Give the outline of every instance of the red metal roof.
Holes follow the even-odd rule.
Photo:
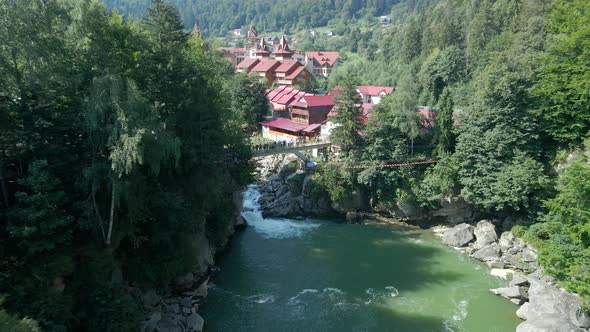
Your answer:
[[[391,94],[395,89],[392,87],[375,86],[363,85],[364,86],[359,86],[358,85],[357,90],[364,95],[376,96],[383,92],[383,93],[387,94]]]
[[[327,95],[319,95],[315,96],[307,96],[303,98],[308,106],[334,106],[334,101],[333,96]]]
[[[330,52],[321,51],[317,52],[305,52],[305,56],[309,59],[313,59],[315,61],[320,65],[329,64],[327,65],[333,66],[336,62],[339,57],[339,52]]]
[[[305,132],[312,132],[321,127],[322,124],[320,123],[316,123],[318,124],[313,124],[308,126],[304,129],[302,130]]]
[[[257,65],[260,60],[261,59],[251,58],[247,58],[240,62],[236,67],[236,69],[239,69],[250,68],[253,66]]]
[[[298,65],[303,66],[296,60],[283,60],[282,62],[281,60],[281,65],[275,70],[276,72],[285,73],[289,71],[294,67]]]
[[[280,65],[280,61],[272,59],[262,59],[252,70],[252,72],[267,72],[271,70],[272,70]]]
[[[308,126],[306,125],[293,122],[285,118],[276,118],[276,119],[260,122],[261,125],[269,127],[276,128],[292,132],[297,133],[307,128]]]
[[[287,76],[286,79],[292,80],[299,76],[301,72],[308,70],[303,66],[300,66],[292,73]]]

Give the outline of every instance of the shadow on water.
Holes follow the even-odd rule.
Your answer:
[[[395,286],[400,292],[417,290],[434,285],[444,285],[459,280],[464,277],[463,273],[445,268],[443,263],[444,249],[431,244],[425,244],[415,235],[390,230],[386,227],[357,225],[339,225],[333,234],[324,236],[318,234],[320,246],[310,249],[310,255],[319,260],[323,260],[332,271],[339,271],[331,276],[331,282],[337,287],[350,285],[352,279],[361,286],[359,291],[366,287],[376,288],[380,287]],[[355,227],[354,231],[342,230],[342,227]]]

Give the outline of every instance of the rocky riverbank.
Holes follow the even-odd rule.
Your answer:
[[[303,171],[297,171],[300,161],[295,155],[278,155],[263,158],[258,161],[257,171],[259,180],[258,183],[259,189],[262,195],[259,201],[261,208],[264,217],[323,217],[332,216],[338,213],[333,209],[329,195],[315,187],[312,181],[312,175],[308,174]]]
[[[495,294],[504,297],[520,307],[517,312],[518,317],[525,321],[518,326],[517,332],[581,332],[590,331],[590,316],[581,309],[579,297],[560,288],[551,277],[545,275],[542,268],[536,261],[537,253],[534,248],[515,236],[509,231],[504,232],[499,236],[495,225],[490,220],[481,220],[475,226],[465,223],[460,224],[453,227],[437,226],[432,230],[438,235],[442,237],[442,242],[463,252],[471,257],[486,263],[490,268],[492,274],[508,281],[508,287],[489,290]]]
[[[208,288],[209,276],[219,269],[214,265],[216,255],[225,250],[230,239],[236,231],[247,225],[241,216],[242,206],[242,191],[235,191],[232,198],[235,207],[233,219],[224,232],[222,239],[215,244],[205,236],[207,230],[202,230],[193,242],[194,250],[198,253],[197,262],[192,271],[177,278],[165,294],[159,294],[153,290],[149,290],[141,294],[142,303],[144,307],[145,317],[142,328],[142,332],[202,332],[205,322],[199,312],[208,294]]]

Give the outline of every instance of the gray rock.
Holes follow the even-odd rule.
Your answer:
[[[153,290],[150,290],[143,294],[142,299],[144,306],[150,308],[157,306],[161,301],[161,297]]]
[[[516,314],[519,318],[523,320],[527,320],[531,315],[530,310],[530,304],[529,302],[525,302],[516,312]]]
[[[474,258],[483,261],[493,260],[500,257],[500,250],[497,244],[496,243],[492,243],[476,251],[472,256]]]
[[[161,320],[162,316],[161,312],[153,312],[148,315],[147,320],[143,323],[142,327],[142,331],[145,332],[154,332],[158,322]]]
[[[585,330],[580,328],[576,326],[566,319],[564,319],[559,316],[552,315],[550,316],[546,316],[533,320],[529,320],[518,325],[516,332],[585,332]]]
[[[182,310],[182,314],[186,316],[186,315],[190,315],[192,313],[191,308],[183,307]]]
[[[590,328],[590,320],[582,312],[579,305],[579,298],[573,294],[567,293],[554,287],[550,286],[543,282],[529,277],[530,286],[529,291],[529,304],[524,310],[522,306],[517,313],[518,316],[534,324],[533,326],[539,327],[538,331],[553,331],[545,328],[545,326],[554,326],[553,323],[558,322],[565,328],[569,328],[569,330],[565,329],[558,329],[554,331],[578,331],[577,327]]]
[[[161,320],[156,324],[156,330],[159,332],[183,332],[184,329],[182,325],[178,322],[173,320],[169,318],[165,318]]]
[[[208,293],[208,283],[209,279],[207,278],[204,282],[200,284],[196,291],[196,293],[195,295],[199,297],[207,297]]]
[[[443,243],[455,247],[461,247],[467,244],[472,241],[474,237],[473,233],[474,227],[466,223],[462,223],[446,231],[442,239]]]
[[[582,327],[587,329],[590,328],[590,314],[586,312],[585,312],[580,308],[578,308],[574,314],[572,318],[574,322],[577,326]]]
[[[510,301],[516,305],[520,306],[521,305],[525,302],[524,300],[520,299],[510,299]]]
[[[527,264],[523,262],[517,257],[512,255],[506,254],[506,255],[502,256],[503,261],[508,265],[518,270],[520,270],[526,272],[531,272],[533,269]]]
[[[502,233],[498,242],[500,248],[502,252],[508,252],[513,246],[514,235],[510,232],[505,232],[503,233]]]
[[[183,307],[189,308],[192,307],[192,298],[190,297],[183,297],[180,302],[180,305]]]
[[[193,313],[187,317],[186,318],[186,322],[188,331],[193,332],[200,332],[203,330],[204,324],[204,320],[200,315],[196,313]]]
[[[475,248],[482,248],[488,245],[497,241],[498,239],[496,232],[495,225],[491,221],[487,220],[482,220],[478,222],[474,230],[474,232],[476,239]]]
[[[508,299],[519,299],[524,300],[528,299],[528,295],[525,288],[523,287],[515,286],[511,286],[513,287],[506,287],[494,289],[490,289],[490,291],[497,295],[504,297]]]
[[[511,281],[510,282],[510,286],[519,286],[528,285],[529,283],[527,279],[522,276],[518,274],[514,274]]]
[[[524,248],[521,255],[523,261],[526,262],[532,262],[536,260],[538,256],[536,252],[529,247],[525,248]]]
[[[180,313],[180,307],[178,303],[174,303],[172,304],[165,304],[163,305],[163,309],[164,313],[171,314],[171,313],[176,314]]]
[[[490,269],[504,269],[505,265],[504,264],[501,260],[500,258],[490,258],[486,263]]]

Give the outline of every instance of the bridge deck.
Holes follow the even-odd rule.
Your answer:
[[[293,153],[299,151],[310,150],[314,149],[327,147],[331,146],[332,142],[320,142],[318,143],[301,144],[296,146],[275,146],[272,148],[260,151],[253,151],[253,157],[262,157],[271,155]]]

